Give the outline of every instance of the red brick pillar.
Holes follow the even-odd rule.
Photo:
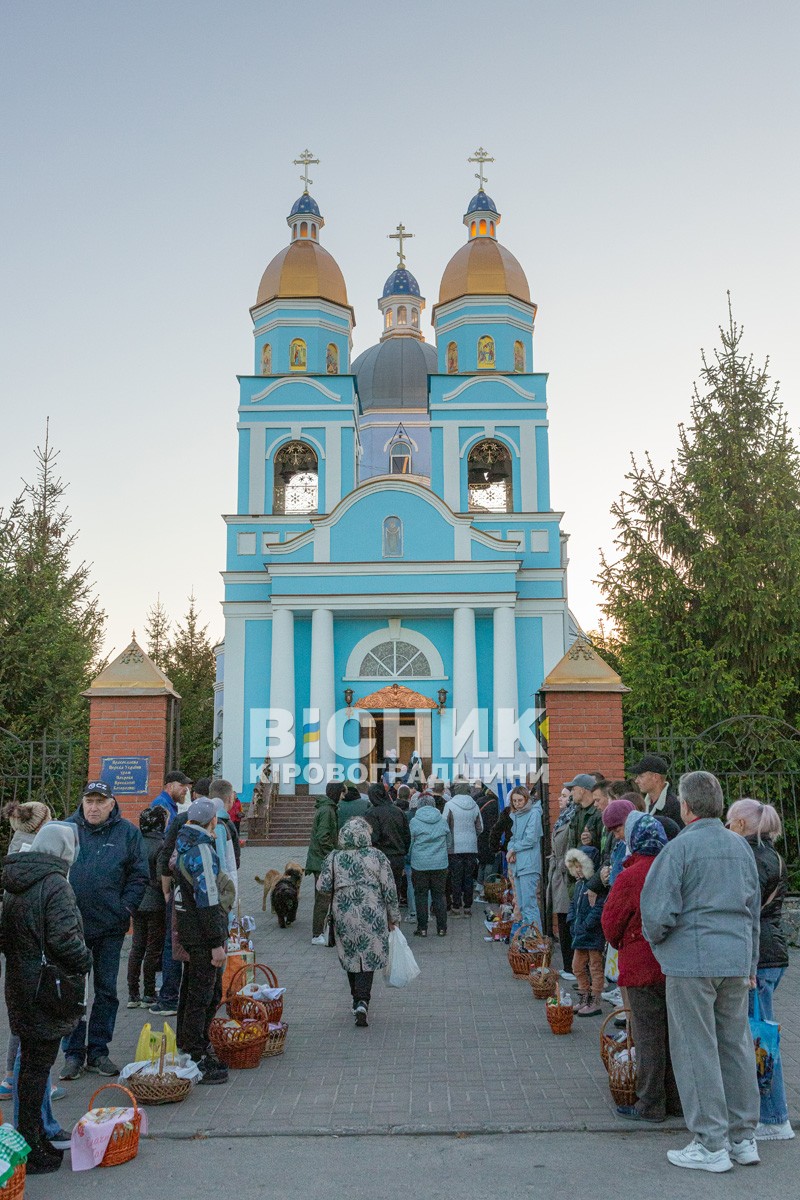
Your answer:
[[[136,823],[140,811],[162,790],[165,773],[177,766],[179,752],[179,697],[169,680],[138,646],[134,638],[124,652],[101,672],[84,694],[89,700],[90,714],[88,777],[94,779],[103,778],[113,786],[123,815]]]
[[[545,695],[548,724],[548,771],[551,821],[558,816],[558,796],[563,784],[579,773],[601,771],[608,779],[621,779],[625,775],[622,697],[629,689],[623,685],[619,676],[604,661],[585,638],[579,637],[546,679],[542,689]]]

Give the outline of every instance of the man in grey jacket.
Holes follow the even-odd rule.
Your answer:
[[[722,826],[724,799],[720,784],[714,775],[702,771],[683,775],[678,788],[685,829],[656,856],[641,893],[642,928],[665,975],[672,1061],[687,1126],[695,1139],[682,1150],[668,1151],[669,1161],[677,1166],[716,1172],[730,1171],[733,1162],[748,1165],[760,1162],[754,1135],[759,1119],[759,1098],[753,1043],[748,1020],[748,988],[754,987],[759,945],[760,893],[755,857],[746,842]]]

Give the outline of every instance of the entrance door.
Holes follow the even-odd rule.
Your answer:
[[[394,750],[404,768],[408,765],[414,749],[420,755],[426,777],[430,773],[432,761],[431,711],[376,710],[362,713],[362,738],[372,737],[374,744],[371,750],[362,757],[361,762],[365,769],[370,783],[379,781],[389,750]]]

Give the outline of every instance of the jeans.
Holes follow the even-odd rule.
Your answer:
[[[133,914],[133,935],[127,970],[128,996],[134,999],[140,996],[140,973],[144,967],[144,980],[143,995],[148,998],[156,996],[155,976],[161,966],[165,936],[165,911],[161,909],[143,913],[139,912]]]
[[[210,1023],[219,1007],[222,996],[222,968],[216,968],[211,961],[211,951],[206,948],[186,948],[190,959],[184,966],[179,999],[176,1026],[176,1037],[178,1049],[187,1052],[196,1063],[210,1051],[209,1034]]]
[[[173,960],[172,946],[173,901],[171,897],[166,903],[165,918],[165,935],[163,948],[162,969],[162,984],[159,994],[159,1001],[163,1004],[174,1005],[178,1000],[180,990],[183,964],[178,960]]]
[[[447,875],[447,868],[439,870],[425,871],[412,870],[412,875],[418,926],[420,930],[427,931],[429,915],[428,904],[428,894],[431,893],[431,906],[436,919],[437,927],[439,931],[447,929],[447,913],[445,899],[445,883]]]
[[[413,878],[411,866],[406,863],[404,870],[407,886],[408,917],[416,919],[415,895],[413,887]]]
[[[55,1137],[61,1130],[60,1123],[55,1119],[50,1100],[52,1084],[49,1074],[45,1086],[41,1110],[42,1123],[45,1137],[49,1139]],[[19,1039],[16,1039],[17,1047],[14,1063],[12,1067],[14,1124],[15,1128],[19,1128],[19,1077],[21,1061],[21,1045]]]
[[[784,1124],[789,1118],[780,1053],[775,1063],[771,1087],[769,1093],[760,1095],[760,1122],[767,1125]],[[761,1017],[765,1020],[774,1020],[773,1011],[773,995],[785,973],[786,968],[762,968],[757,971],[757,986]],[[749,993],[749,1015],[753,1016],[754,1000],[754,992]]]
[[[532,872],[514,876],[514,885],[517,902],[519,906],[523,924],[533,924],[541,931],[541,917],[538,902],[538,887],[540,876],[538,872]]]
[[[59,1048],[59,1039],[23,1038],[21,1040],[21,1050],[16,1092],[18,1100],[17,1128],[31,1147],[36,1148],[47,1135],[43,1123],[43,1106],[45,1095],[49,1101],[49,1072],[56,1060]]]
[[[363,1002],[369,1005],[374,974],[374,971],[367,971],[351,972],[347,972],[354,1009],[359,1002]]]
[[[474,890],[474,871],[476,855],[469,853],[451,854],[449,858],[452,881],[452,903],[454,908],[458,909],[462,907],[462,895],[463,897],[463,907],[468,911],[472,906]]]
[[[82,1017],[71,1035],[64,1042],[65,1056],[78,1059],[82,1064],[85,1058],[91,1063],[106,1055],[113,1036],[118,1005],[117,980],[124,934],[116,935],[108,934],[86,939],[86,943],[93,956],[93,982],[94,994],[88,1022],[88,1038],[86,1018]]]

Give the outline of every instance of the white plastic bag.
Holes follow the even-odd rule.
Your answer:
[[[420,974],[420,970],[407,941],[399,927],[396,927],[389,932],[389,956],[384,970],[384,974],[387,986],[394,987],[405,987]]]

